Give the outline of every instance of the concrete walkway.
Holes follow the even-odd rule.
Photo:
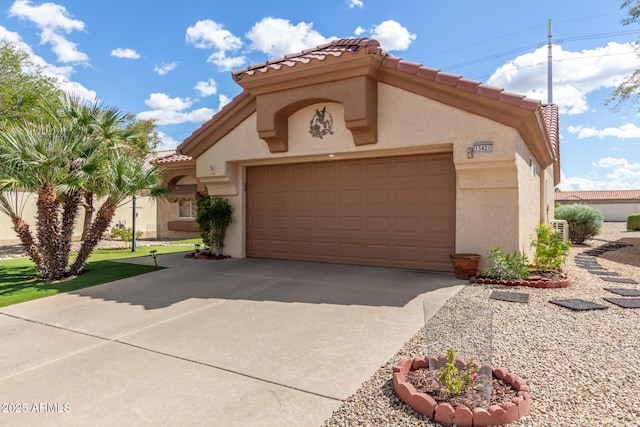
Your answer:
[[[170,426],[320,426],[340,404],[340,400],[350,396],[424,324],[423,299],[442,304],[466,283],[455,279],[452,274],[344,265],[253,259],[230,259],[218,261],[183,259],[183,254],[159,255],[158,264],[169,268],[149,274],[0,309],[0,425],[93,426],[113,425]],[[130,262],[153,264],[151,258],[137,258]]]

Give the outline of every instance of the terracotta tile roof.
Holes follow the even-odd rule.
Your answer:
[[[161,151],[154,153],[155,156],[150,161],[155,164],[162,164],[182,162],[193,160],[191,156],[181,154],[177,154],[176,149],[170,150]]]
[[[236,81],[241,79],[243,75],[252,75],[258,72],[265,73],[271,70],[277,70],[283,67],[293,67],[300,63],[305,64],[313,60],[322,61],[328,56],[333,56],[338,57],[347,52],[357,52],[362,48],[366,48],[366,53],[373,54],[384,55],[379,44],[376,40],[365,38],[357,38],[355,39],[341,39],[296,53],[286,55],[282,58],[272,59],[260,64],[253,64],[246,68],[232,72],[232,76]]]
[[[239,80],[245,75],[252,75],[256,73],[267,73],[272,70],[276,71],[284,67],[294,67],[298,64],[305,64],[314,60],[322,62],[328,55],[337,57],[350,52],[357,52],[362,48],[366,49],[366,53],[380,56],[383,61],[383,66],[415,75],[422,78],[444,84],[462,90],[531,110],[538,110],[542,102],[519,94],[508,92],[503,89],[485,85],[480,82],[463,78],[462,76],[448,73],[399,58],[383,52],[377,40],[365,38],[341,39],[293,54],[259,64],[255,64],[232,73],[234,80]]]
[[[556,182],[560,182],[560,151],[559,128],[559,109],[557,104],[544,104],[542,106],[543,116],[545,120],[545,123],[549,137],[554,160],[554,177]]]
[[[623,200],[635,200],[640,201],[640,190],[604,190],[602,191],[562,191],[554,193],[556,201],[573,201],[577,202],[594,201]]]

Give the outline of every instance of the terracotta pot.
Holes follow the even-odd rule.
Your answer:
[[[462,280],[469,280],[473,276],[475,276],[480,258],[480,255],[476,254],[454,253],[456,254],[450,254],[451,261],[454,268],[455,278]]]

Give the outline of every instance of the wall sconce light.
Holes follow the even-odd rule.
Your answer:
[[[154,260],[155,265],[157,268],[157,250],[152,250],[151,252],[150,250],[150,255]]]

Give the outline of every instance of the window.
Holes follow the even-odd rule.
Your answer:
[[[179,218],[187,218],[192,219],[196,217],[197,208],[197,204],[196,200],[188,199],[180,199],[178,203],[179,207]]]

